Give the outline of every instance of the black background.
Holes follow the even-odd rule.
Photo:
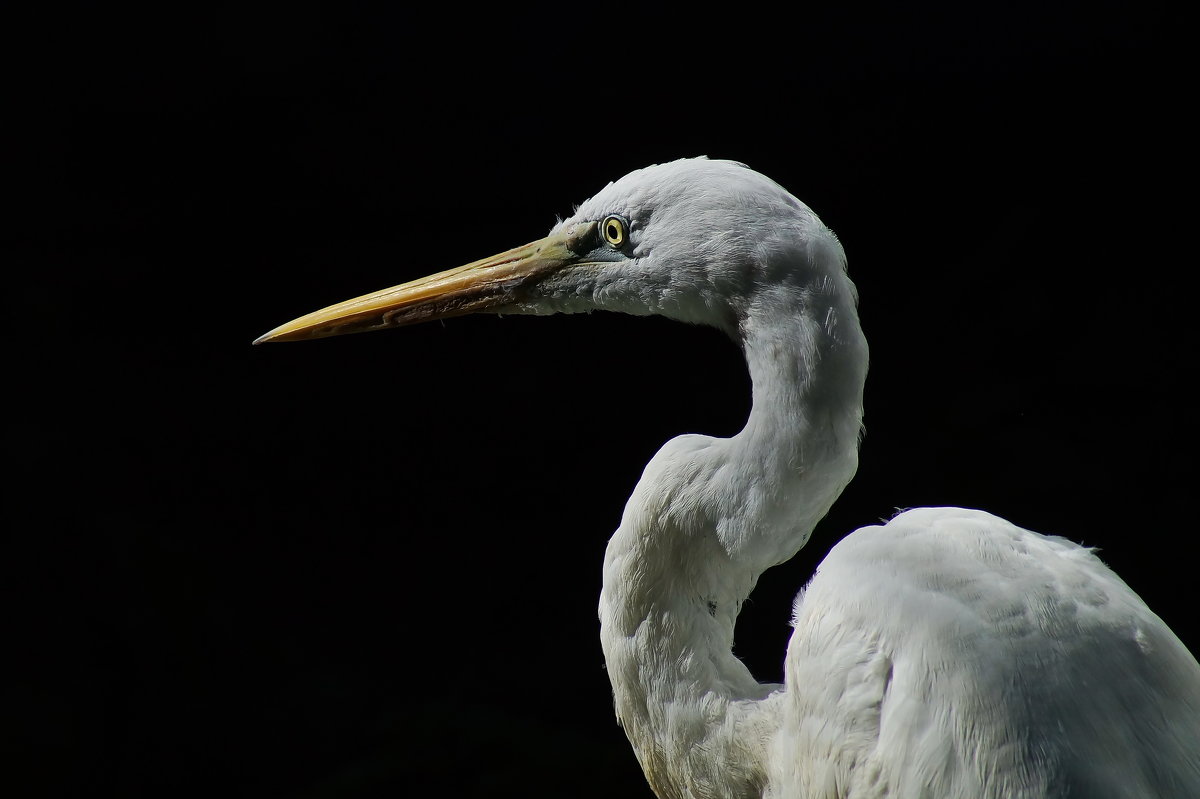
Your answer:
[[[791,598],[839,536],[908,506],[953,504],[986,508],[1024,526],[1100,546],[1103,556],[1196,651],[1191,476],[1191,276],[1196,262],[1183,209],[1186,93],[1170,13],[1152,4],[796,4],[776,13],[742,4],[669,10],[617,3],[425,7],[231,3],[59,6],[7,22],[2,239],[9,368],[8,639],[18,674],[8,711],[21,794],[156,796],[650,796],[614,717],[596,631],[602,551],[644,462],[679,432],[736,433],[748,410],[748,383],[736,349],[713,331],[624,317],[472,318],[368,336],[251,348],[254,337],[302,312],[533,240],[606,182],[645,164],[700,154],[743,161],[787,186],[841,236],[873,351],[860,474],[797,560],[765,574],[738,627],[738,651],[762,679],[779,679]]]

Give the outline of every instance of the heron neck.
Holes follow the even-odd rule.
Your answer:
[[[789,559],[806,543],[815,523],[825,514],[856,469],[866,352],[852,304],[833,309],[847,314],[841,325],[829,323],[828,308],[782,306],[777,312],[748,320],[739,329],[753,387],[753,407],[743,431],[728,440],[686,435],[671,441],[648,464],[606,553],[600,610],[603,644],[618,715],[659,797],[689,796],[711,777],[716,785],[741,778],[750,796],[761,772],[756,765],[771,730],[768,707],[779,686],[759,684],[732,652],[734,623],[740,607],[765,569]]]

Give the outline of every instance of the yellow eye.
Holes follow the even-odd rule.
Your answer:
[[[617,248],[623,247],[627,240],[627,226],[625,221],[621,217],[614,215],[610,215],[604,219],[600,226],[601,230],[601,234],[606,242],[612,247]]]

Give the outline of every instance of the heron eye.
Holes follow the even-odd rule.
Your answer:
[[[601,225],[601,232],[604,239],[609,245],[615,248],[620,248],[627,242],[627,229],[626,222],[620,217],[614,215],[610,215],[604,219]]]

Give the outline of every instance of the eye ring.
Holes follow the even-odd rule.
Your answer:
[[[625,219],[617,215],[608,215],[600,224],[601,235],[605,242],[617,250],[622,247],[628,242],[628,224]]]

